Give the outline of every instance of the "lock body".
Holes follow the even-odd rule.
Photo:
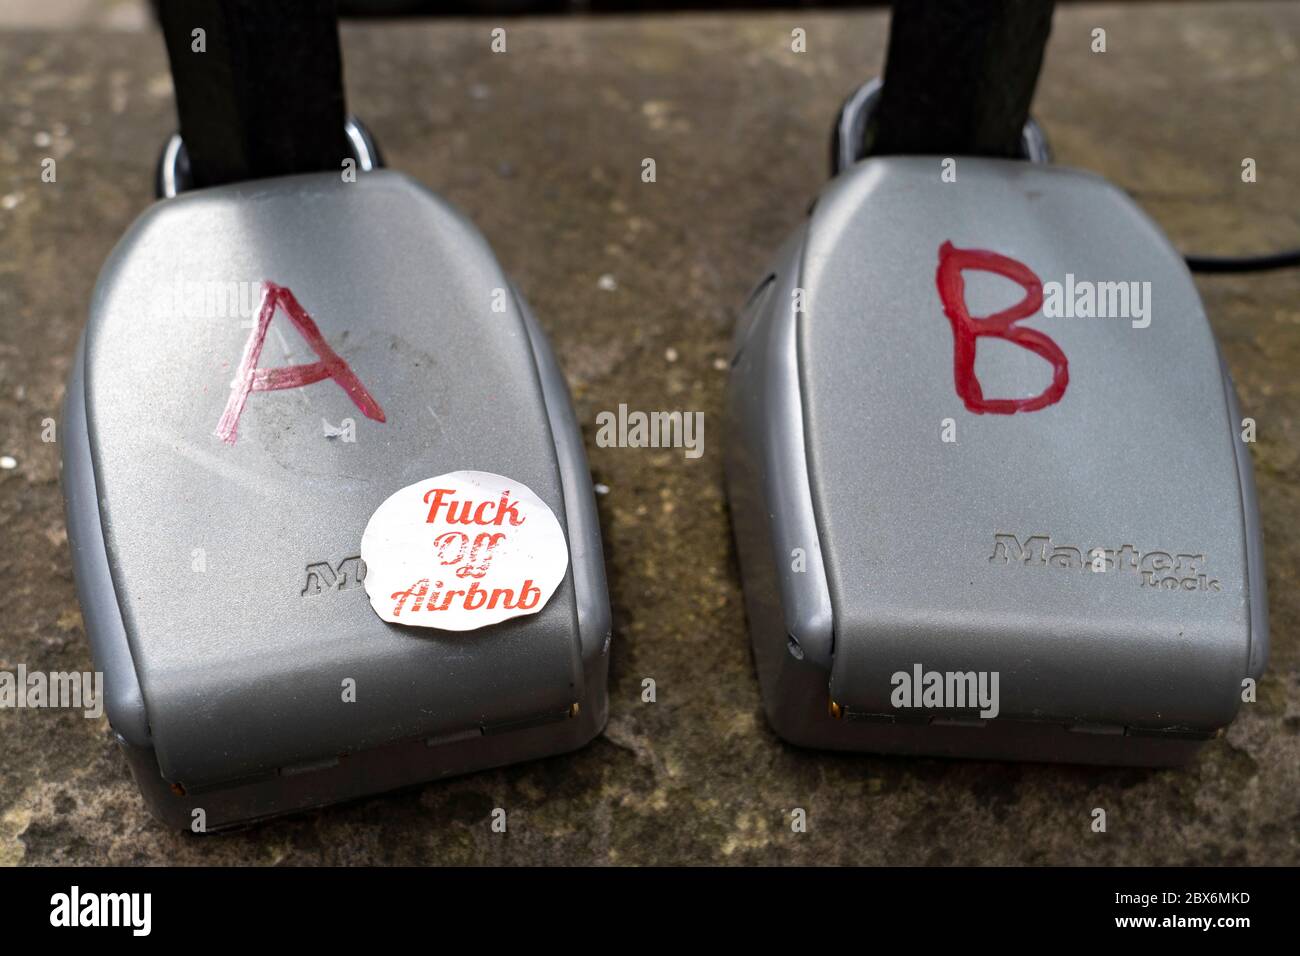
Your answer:
[[[105,672],[107,713],[152,812],[171,825],[190,829],[199,809],[209,830],[454,774],[574,749],[597,735],[606,720],[609,610],[592,487],[566,386],[543,335],[478,231],[450,207],[398,172],[376,171],[344,184],[335,173],[295,176],[195,191],[156,203],[134,224],[103,268],[69,384],[64,413],[64,487],[78,591],[97,667]],[[568,541],[569,571],[542,611],[468,633],[405,627],[381,621],[368,602],[358,544],[371,514],[394,490],[458,469],[491,472],[524,483],[552,509]],[[324,344],[349,372],[250,393],[230,426],[232,381],[246,356],[266,282],[290,291]],[[310,331],[280,315],[268,327],[257,367],[302,369],[319,360]]]
[[[1189,273],[1160,232],[1121,191],[1086,173],[1017,161],[960,158],[955,182],[942,182],[938,158],[893,157],[861,161],[831,182],[747,304],[738,327],[728,392],[727,480],[755,658],[768,717],[778,733],[794,743],[829,748],[1011,759],[1146,764],[1179,763],[1235,717],[1247,681],[1263,671],[1267,653],[1267,617],[1261,543],[1249,454],[1241,440],[1236,396]]]

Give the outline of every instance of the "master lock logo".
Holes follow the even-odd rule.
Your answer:
[[[989,564],[1094,573],[1120,572],[1136,574],[1141,588],[1170,592],[1222,592],[1220,581],[1206,574],[1207,558],[1204,553],[1175,553],[1159,550],[1141,551],[1128,543],[1112,549],[1097,547],[1085,550],[1072,546],[1054,544],[1048,534],[1029,535],[1022,541],[1014,533],[995,533],[992,553],[988,560]]]
[[[324,591],[343,591],[358,588],[363,584],[366,576],[366,566],[359,555],[345,558],[333,565],[328,561],[317,562],[306,565],[306,580],[300,596],[306,597],[319,595]]]

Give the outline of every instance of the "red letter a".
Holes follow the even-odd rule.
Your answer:
[[[366,417],[382,422],[386,421],[384,412],[343,359],[325,341],[314,321],[300,305],[290,290],[269,281],[264,281],[258,319],[246,343],[230,396],[214,434],[229,444],[236,443],[238,422],[250,392],[302,387],[330,378],[337,382]],[[257,364],[277,305],[281,307],[295,327],[319,357],[319,361],[308,364],[262,369]]]

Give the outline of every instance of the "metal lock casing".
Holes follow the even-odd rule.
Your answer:
[[[1187,268],[1162,234],[1120,190],[1086,173],[1016,161],[961,158],[956,182],[941,182],[939,158],[892,157],[863,160],[831,182],[747,304],[737,329],[727,401],[727,480],[754,652],[767,715],[778,734],[798,744],[828,748],[995,758],[1143,764],[1178,763],[1234,718],[1246,678],[1260,676],[1268,654],[1264,571],[1252,471],[1234,391]],[[1022,263],[1042,282],[1150,281],[1151,325],[1140,329],[1124,318],[1045,318],[1041,310],[1018,323],[1048,336],[1068,361],[1068,383],[1057,401],[1011,414],[968,410],[962,397],[956,338],[936,274],[945,242],[960,250],[986,250]],[[983,720],[967,709],[895,706],[894,692],[918,667],[941,674],[999,673],[999,716]],[[1048,363],[1025,346],[980,336],[974,368],[986,399],[1033,397],[1050,391]],[[964,306],[977,321],[1027,296],[1019,284],[965,270]],[[1162,584],[1168,562],[1181,563],[1176,590]],[[949,418],[956,441],[941,440]]]
[[[150,809],[168,824],[188,828],[198,807],[212,829],[449,775],[575,749],[599,733],[606,720],[610,615],[591,480],[567,390],[544,336],[478,231],[456,211],[400,173],[376,170],[346,184],[333,174],[295,176],[201,190],[158,202],[140,217],[114,251],[100,276],[64,404],[63,480],[77,587],[97,667],[105,673],[107,713]],[[570,572],[541,612],[468,633],[401,627],[379,619],[358,583],[360,538],[371,513],[391,492],[417,481],[462,468],[494,472],[525,483],[554,511],[569,541]],[[335,381],[251,395],[232,446],[214,436],[250,327],[235,315],[187,318],[158,304],[168,282],[264,281],[287,286],[386,413],[384,423],[365,418]],[[262,366],[292,365],[317,358],[287,325],[288,334],[268,336]],[[355,444],[328,437],[326,425],[355,420]],[[355,681],[355,701],[343,702],[343,680]]]

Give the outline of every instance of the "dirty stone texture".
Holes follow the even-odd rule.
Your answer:
[[[581,752],[301,815],[226,836],[200,838],[167,832],[148,818],[104,722],[56,711],[0,711],[0,862],[7,863],[965,863],[1300,863],[1300,580],[1300,272],[1196,280],[1260,440],[1253,446],[1266,540],[1274,653],[1257,701],[1187,769],[1155,771],[836,755],[792,749],[771,734],[760,711],[721,479],[720,418],[730,327],[749,286],[825,180],[829,125],[842,95],[881,66],[886,26],[883,13],[785,14],[508,22],[508,54],[490,55],[486,22],[371,23],[344,27],[350,102],[380,137],[389,160],[461,206],[483,230],[548,329],[574,392],[595,479],[610,489],[599,500],[614,611],[611,719],[605,734]],[[174,118],[162,42],[145,34],[4,33],[0,47],[0,453],[17,461],[0,479],[0,669],[74,670],[91,667],[72,581],[58,485],[57,445],[42,443],[42,421],[55,415],[96,272],[117,238],[150,200],[151,163]],[[1227,252],[1264,251],[1300,242],[1294,182],[1300,180],[1300,7],[1289,4],[1060,8],[1035,106],[1062,163],[1089,168],[1128,188],[1182,249]],[[631,408],[703,410],[706,454],[594,447],[594,416],[625,401]],[[508,834],[492,834],[488,816],[497,805],[510,811]],[[1089,53],[1089,30],[1107,28],[1109,52]],[[1168,494],[1195,495],[1195,481],[1171,474]],[[790,30],[807,29],[809,53],[790,52]],[[1258,161],[1259,182],[1240,182],[1242,157]],[[40,183],[42,158],[57,159],[57,184]],[[808,832],[791,833],[788,812],[806,808]],[[1090,832],[1092,808],[1107,809],[1108,833]],[[657,681],[658,703],[640,702],[642,678]],[[657,160],[657,183],[641,182],[642,158]]]

